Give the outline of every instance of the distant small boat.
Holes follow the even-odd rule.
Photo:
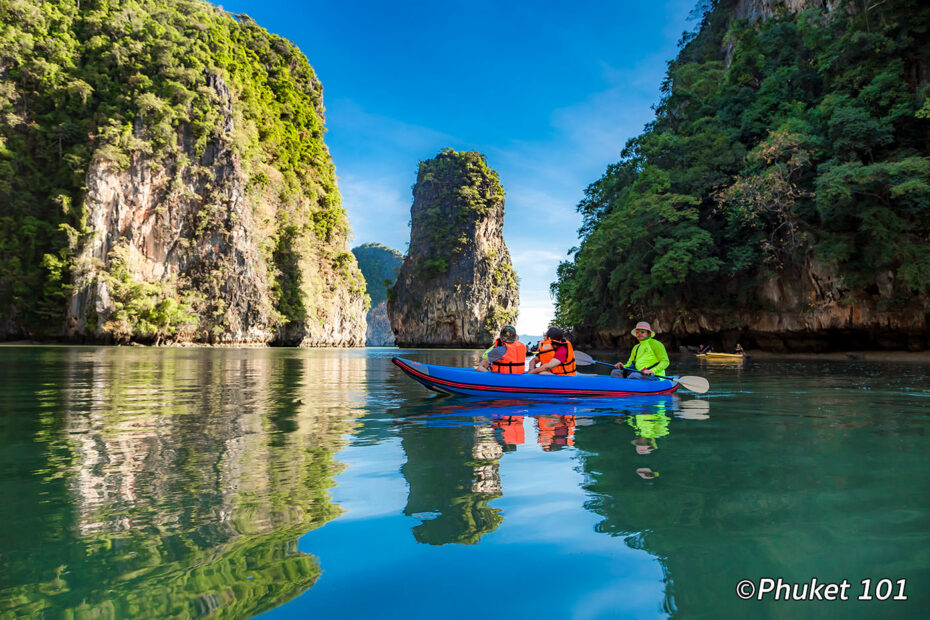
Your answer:
[[[702,353],[695,354],[699,357],[702,357],[710,359],[745,359],[748,355],[740,353],[728,353],[711,352],[707,353],[700,354]]]
[[[679,388],[678,381],[660,380],[652,381],[609,377],[604,375],[580,375],[567,377],[554,375],[530,374],[502,374],[490,372],[478,372],[473,369],[427,364],[395,357],[391,360],[406,374],[429,389],[443,393],[490,398],[536,398],[540,397],[561,398],[616,398],[654,394],[671,394]]]

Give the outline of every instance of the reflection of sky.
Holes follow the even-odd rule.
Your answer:
[[[418,544],[411,530],[421,519],[402,516],[408,488],[399,471],[406,459],[397,439],[343,449],[335,458],[348,466],[332,490],[333,501],[346,511],[341,518],[300,538],[299,549],[318,558],[324,572],[316,584],[299,598],[267,614],[272,617],[306,617],[321,615],[355,618],[475,617],[479,609],[486,609],[489,617],[661,617],[660,604],[664,597],[663,573],[659,562],[647,552],[631,549],[621,537],[611,537],[593,530],[603,517],[584,509],[586,496],[576,450],[544,452],[536,442],[536,420],[525,417],[526,443],[499,459],[503,495],[488,505],[503,512],[504,520],[497,529],[482,536],[477,545],[448,544],[441,546]]]
[[[624,143],[650,121],[667,61],[673,57],[682,31],[695,25],[686,20],[695,0],[624,3],[583,2],[555,3],[446,2],[442,3],[314,2],[236,0],[223,6],[230,11],[247,13],[268,30],[294,41],[308,57],[324,86],[328,132],[326,140],[336,164],[340,190],[354,230],[353,244],[378,241],[405,253],[409,235],[408,221],[417,162],[432,157],[443,147],[484,152],[507,192],[505,237],[521,282],[520,333],[542,333],[553,311],[548,292],[557,264],[577,242],[576,231],[581,221],[575,210],[585,188],[617,160]]]

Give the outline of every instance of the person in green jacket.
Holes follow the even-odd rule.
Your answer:
[[[637,379],[656,380],[656,375],[661,375],[668,366],[670,362],[664,346],[654,338],[655,334],[648,322],[640,321],[630,333],[639,341],[633,348],[629,360],[624,364],[617,363],[614,367],[618,370],[611,371],[611,376]]]
[[[650,453],[657,448],[656,439],[663,437],[669,434],[669,417],[662,411],[656,413],[635,415],[628,418],[627,423],[635,429],[637,437],[632,443],[635,446],[637,454],[645,455]]]

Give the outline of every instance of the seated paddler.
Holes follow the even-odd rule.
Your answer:
[[[506,374],[523,374],[526,370],[526,345],[518,340],[516,329],[512,326],[506,325],[500,331],[499,336],[491,347],[484,352],[479,363],[475,369],[482,372],[488,371]]]
[[[547,331],[543,340],[539,341],[537,354],[530,363],[530,374],[550,374],[572,376],[576,375],[575,357],[572,345],[565,336],[563,330],[557,327],[550,327]]]
[[[670,363],[664,344],[655,339],[655,333],[648,322],[640,321],[634,328],[631,333],[638,341],[632,350],[628,361],[624,364],[619,363],[615,365],[616,370],[611,371],[610,376],[636,379],[657,380],[656,375],[662,375]]]

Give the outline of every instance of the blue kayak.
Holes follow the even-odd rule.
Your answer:
[[[669,394],[675,392],[680,385],[675,381],[661,380],[654,381],[617,378],[601,375],[583,375],[569,376],[526,374],[503,374],[429,364],[393,357],[392,361],[406,374],[426,387],[442,393],[493,398],[536,398],[540,397],[573,398],[616,398],[657,394]]]

